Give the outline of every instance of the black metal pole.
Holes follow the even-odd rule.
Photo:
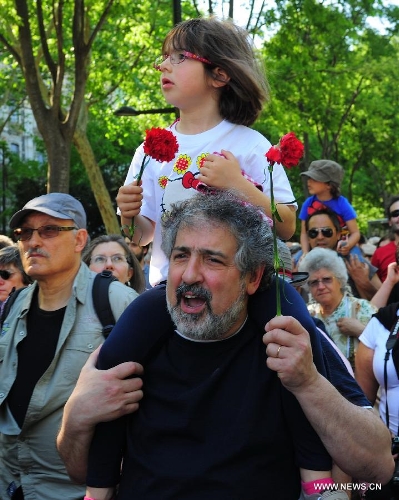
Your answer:
[[[6,217],[5,213],[6,209],[6,195],[7,179],[6,166],[5,149],[3,146],[2,151],[2,192],[3,190],[2,197],[2,234],[6,234]]]
[[[147,110],[137,110],[134,108],[130,106],[122,106],[122,107],[115,111],[114,110],[114,115],[119,116],[136,116],[144,114],[161,114],[176,113],[176,108],[171,107],[165,108],[158,108]]]
[[[182,19],[181,0],[173,0],[173,20],[174,26],[182,21]]]

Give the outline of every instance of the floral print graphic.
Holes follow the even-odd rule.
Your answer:
[[[196,163],[199,170],[202,166],[205,159],[209,154],[210,153],[203,153],[197,157],[197,160]]]
[[[178,174],[183,174],[190,168],[192,161],[191,157],[185,154],[180,154],[182,155],[179,155],[174,165],[173,170],[175,172]]]
[[[161,176],[160,178],[159,176],[158,182],[159,186],[163,189],[165,189],[167,184],[168,180],[167,176]]]

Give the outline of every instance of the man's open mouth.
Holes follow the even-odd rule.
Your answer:
[[[185,293],[187,294],[183,294],[182,298],[186,306],[191,308],[195,308],[202,307],[207,301],[206,297],[195,295],[197,294],[189,293]]]

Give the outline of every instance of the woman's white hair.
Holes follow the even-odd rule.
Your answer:
[[[343,258],[338,255],[336,251],[324,248],[314,248],[299,262],[299,272],[308,272],[309,275],[322,269],[328,269],[339,282],[342,291],[349,290],[347,286],[348,280],[348,274],[345,263]],[[308,289],[307,285],[304,286]]]

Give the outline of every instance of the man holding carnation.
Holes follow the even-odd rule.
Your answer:
[[[163,247],[170,264],[165,298],[165,287],[160,285],[140,296],[126,311],[101,349],[96,371],[93,356],[83,370],[76,389],[66,405],[57,445],[72,478],[85,482],[88,455],[87,496],[100,500],[112,498],[115,486],[119,484],[117,499],[165,498],[254,499],[271,491],[274,499],[298,499],[300,487],[299,468],[325,470],[331,465],[320,444],[320,438],[332,458],[349,474],[372,481],[389,481],[393,468],[389,433],[372,412],[364,408],[368,403],[354,381],[341,369],[340,378],[334,380],[344,393],[351,386],[351,403],[316,370],[315,362],[323,369],[324,353],[311,317],[293,289],[287,285],[282,296],[282,313],[292,315],[276,317],[276,290],[272,277],[274,273],[270,226],[256,208],[223,191],[213,195],[199,195],[173,207],[170,218],[164,220]],[[144,367],[143,384],[137,387],[135,412],[130,418],[104,423],[130,412],[124,407],[125,396],[121,395],[118,405],[98,404],[99,387],[108,394],[111,366],[128,360],[140,361]],[[132,330],[131,315],[144,308],[151,297],[155,320],[147,316],[147,320],[169,325],[171,316],[176,326],[160,338],[156,330],[149,339],[140,328]],[[263,303],[264,317],[258,321],[250,308],[258,310]],[[137,363],[131,363],[132,373],[140,368]],[[366,431],[368,440],[361,439]]]

